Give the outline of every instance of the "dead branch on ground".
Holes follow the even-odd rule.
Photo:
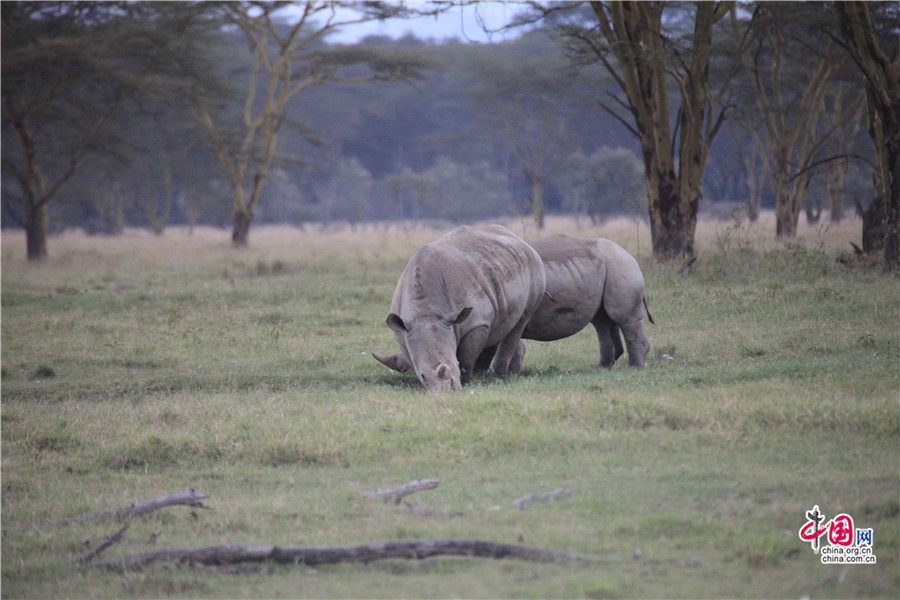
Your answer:
[[[106,549],[118,542],[122,539],[123,535],[131,523],[126,522],[118,531],[108,536],[99,544],[71,560],[76,564],[85,564],[93,558],[97,556]]]
[[[531,501],[544,502],[551,499],[554,499],[569,495],[571,491],[565,488],[557,488],[549,492],[539,495],[532,493],[528,493],[521,497],[513,501],[513,505],[520,509],[524,509],[526,503]]]
[[[393,500],[395,504],[399,505],[402,499],[406,496],[422,491],[436,488],[441,483],[436,479],[417,479],[399,487],[382,491],[378,490],[363,494],[364,497],[376,499],[380,499],[386,502]]]
[[[193,489],[187,491],[163,496],[150,500],[134,503],[128,506],[110,510],[84,514],[59,521],[48,523],[10,527],[2,529],[4,532],[17,531],[24,531],[30,529],[49,529],[58,528],[84,521],[96,521],[113,520],[121,518],[129,518],[161,509],[169,506],[180,505],[209,509],[202,501],[210,496],[196,493]]]
[[[499,559],[515,559],[540,562],[562,561],[569,562],[579,559],[571,554],[541,548],[476,540],[456,539],[435,539],[416,541],[378,543],[354,546],[332,547],[302,547],[250,546],[238,544],[230,544],[189,549],[176,549],[131,555],[93,563],[87,567],[125,570],[138,568],[162,561],[171,563],[210,566],[231,565],[248,562],[269,562],[313,566],[331,564],[360,562],[365,563],[387,559],[400,559],[421,560],[444,555]]]

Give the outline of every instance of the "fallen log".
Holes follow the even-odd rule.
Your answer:
[[[499,559],[515,559],[540,562],[562,561],[567,563],[578,559],[574,556],[563,552],[533,547],[477,540],[457,539],[435,539],[431,540],[377,543],[353,546],[331,547],[302,547],[250,546],[238,544],[230,544],[189,549],[176,549],[131,555],[92,563],[87,567],[126,570],[143,567],[159,561],[167,562],[222,566],[250,562],[272,562],[282,564],[302,564],[308,566],[359,562],[366,563],[379,560],[392,559],[421,560],[444,555]]]
[[[91,520],[96,521],[112,520],[126,517],[128,518],[155,511],[169,506],[182,505],[198,508],[210,508],[201,502],[210,496],[196,493],[193,489],[187,491],[158,497],[150,500],[134,503],[125,507],[110,510],[84,514],[59,521],[48,523],[10,527],[2,529],[4,532],[11,531],[23,531],[31,529],[52,529],[70,525],[74,523]]]

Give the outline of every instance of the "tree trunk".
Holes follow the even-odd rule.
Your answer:
[[[746,172],[747,190],[747,213],[750,223],[757,223],[761,209],[762,183],[758,168],[758,151],[755,144],[751,144],[750,155],[745,154],[743,148],[740,151],[741,158]]]
[[[884,220],[886,232],[885,239],[885,260],[888,265],[895,268],[900,267],[900,148],[896,143],[885,150],[890,166],[891,182],[889,188],[890,197],[886,205],[886,215]],[[900,119],[896,119],[892,125],[894,133],[893,138],[897,141],[897,129],[900,125]]]
[[[841,222],[843,215],[842,192],[845,178],[849,168],[849,161],[846,157],[830,162],[826,178],[826,189],[829,200],[830,220],[833,224]]]
[[[653,254],[656,259],[662,261],[674,260],[682,257],[689,258],[694,257],[694,237],[696,222],[698,198],[693,204],[693,209],[688,202],[688,210],[684,211],[684,203],[677,193],[677,181],[671,173],[652,172],[648,180],[649,212]]]
[[[545,218],[543,200],[543,183],[541,179],[540,174],[531,169],[525,169],[530,183],[532,196],[531,200],[531,204],[536,224],[538,230],[544,230]]]
[[[781,240],[790,240],[796,237],[799,220],[800,207],[802,203],[802,195],[793,191],[787,186],[778,186],[775,196],[776,204],[775,210],[776,216],[776,237]]]
[[[27,213],[25,222],[27,250],[27,258],[31,261],[38,261],[47,257],[47,237],[48,221],[46,205],[44,204],[30,205],[26,202]]]
[[[244,202],[244,190],[239,181],[232,181],[232,191],[233,195],[232,206],[232,222],[233,226],[232,235],[232,246],[236,248],[246,248],[249,243],[249,233],[254,213],[253,208]]]
[[[900,225],[900,97],[892,103],[876,110],[871,99],[869,109],[869,132],[876,150],[877,169],[872,204],[863,216],[863,243],[864,249],[868,246],[874,249],[884,248],[884,259],[886,264],[893,267],[900,266],[900,240],[898,236]],[[866,226],[866,213],[870,221],[875,221],[880,217],[880,227],[873,222]]]
[[[864,252],[870,255],[885,248],[885,203],[881,200],[875,197],[868,208],[863,210],[858,204],[858,211],[862,221],[862,243]]]
[[[866,92],[868,129],[875,150],[877,167],[872,205],[863,214],[863,246],[874,247],[883,243],[885,264],[893,268],[900,267],[900,59],[894,51],[890,57],[880,45],[875,35],[869,4],[861,2],[835,2],[834,8],[839,20],[845,47],[862,74]],[[882,227],[880,232],[873,222],[880,214]]]
[[[818,223],[821,217],[822,209],[821,197],[817,194],[812,195],[806,194],[804,196],[804,204],[807,223],[809,225],[814,225]]]
[[[235,209],[232,216],[233,220],[232,245],[236,248],[247,248],[249,241],[249,233],[252,221],[253,215],[245,209]]]

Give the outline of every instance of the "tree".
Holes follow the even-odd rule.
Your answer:
[[[433,205],[436,185],[433,179],[426,175],[417,174],[405,166],[399,172],[383,177],[382,185],[393,200],[392,204],[400,209],[399,218],[404,221],[411,221],[411,227],[415,226],[415,220],[422,217],[424,211]]]
[[[568,124],[573,115],[572,95],[574,79],[566,68],[564,57],[542,31],[527,35],[532,45],[538,47],[541,51],[529,51],[520,44],[499,46],[489,56],[477,55],[468,68],[475,76],[475,82],[468,92],[475,106],[474,111],[482,126],[481,133],[489,142],[501,144],[522,170],[528,181],[531,193],[529,207],[533,213],[539,230],[544,226],[544,206],[545,168],[551,157],[561,149],[571,137]]]
[[[832,145],[828,149],[833,158],[826,164],[825,179],[825,194],[828,200],[831,222],[838,223],[843,219],[843,200],[845,184],[850,167],[850,155],[845,153],[857,138],[865,106],[863,102],[864,94],[860,94],[855,85],[841,85],[833,96],[831,106],[822,113],[825,129],[834,132]]]
[[[373,180],[369,171],[354,158],[339,160],[324,181],[314,186],[318,200],[319,210],[319,219],[324,222],[336,220],[346,220],[352,227],[367,217],[371,191],[373,187]]]
[[[175,83],[170,66],[177,61],[186,63],[186,56],[173,57],[171,41],[177,35],[194,35],[194,24],[203,8],[178,4],[147,5],[126,3],[14,2],[2,3],[2,69],[3,171],[17,183],[18,192],[12,202],[21,206],[21,214],[10,211],[9,215],[26,230],[28,259],[38,261],[47,255],[48,205],[56,199],[89,154],[110,149],[111,141],[105,133],[126,98],[139,94],[150,94]]]
[[[191,113],[206,133],[214,153],[231,187],[232,242],[235,247],[246,247],[253,218],[262,197],[263,187],[275,160],[279,131],[286,121],[286,108],[291,101],[306,90],[329,82],[356,83],[376,80],[389,81],[419,77],[420,70],[430,65],[417,53],[398,50],[386,52],[380,47],[350,46],[325,47],[321,42],[328,34],[343,26],[405,15],[409,12],[401,7],[379,3],[307,2],[295,7],[296,11],[288,13],[280,3],[230,2],[219,5],[225,23],[236,28],[246,39],[251,56],[251,65],[236,126],[228,120],[230,113],[217,111],[215,105],[217,90],[206,87],[200,81],[187,98]],[[344,17],[339,9],[350,10],[350,16]]]
[[[608,215],[624,212],[629,205],[635,206],[643,188],[645,189],[642,163],[632,152],[626,149],[602,146],[590,156],[585,156],[579,152],[572,155],[566,160],[563,175],[567,182],[565,196],[566,205],[578,214],[586,213],[595,225]]]
[[[897,6],[891,2],[884,5],[856,2],[834,2],[834,9],[839,21],[842,44],[862,75],[866,98],[868,130],[876,155],[875,189],[872,202],[863,219],[863,247],[867,251],[883,246],[885,263],[894,268],[900,267],[900,57],[896,29]],[[887,11],[885,16],[892,17],[894,26],[888,28],[887,35],[880,39],[872,18],[873,11]]]
[[[832,89],[832,83],[845,66],[845,62],[835,58],[836,44],[832,42],[812,53],[808,52],[821,28],[815,25],[823,16],[815,11],[817,6],[804,4],[762,4],[757,8],[759,35],[755,43],[744,46],[740,55],[747,75],[757,114],[743,116],[739,121],[750,135],[757,149],[775,197],[776,236],[785,240],[795,237],[806,190],[813,175],[812,167],[821,158],[820,153],[834,131],[820,128],[820,119],[826,108],[826,98]],[[833,123],[838,124],[848,119],[854,108],[844,107]],[[812,62],[792,61],[790,57],[814,55]],[[739,25],[736,13],[732,13],[732,23],[737,33]],[[756,126],[756,122],[762,122],[762,136]]]
[[[717,92],[710,91],[709,80],[714,25],[736,7],[731,2],[698,2],[683,13],[684,5],[664,2],[614,2],[590,2],[597,26],[589,27],[570,24],[561,29],[570,41],[575,58],[581,62],[599,61],[612,76],[625,96],[614,100],[630,113],[633,125],[623,117],[618,118],[640,140],[647,182],[648,204],[654,257],[661,261],[693,257],[696,223],[700,197],[700,185],[712,142],[725,117],[724,96],[737,67],[736,59],[725,65]],[[674,83],[679,101],[675,120],[670,118],[669,80]],[[542,8],[545,14],[555,9],[550,5]]]
[[[509,189],[509,184],[505,172],[492,167],[485,161],[467,164],[457,162],[448,157],[441,157],[422,175],[434,183],[434,208],[438,217],[457,224],[482,220],[497,216],[510,214],[513,205]]]

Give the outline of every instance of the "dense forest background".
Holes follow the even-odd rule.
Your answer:
[[[536,192],[546,212],[574,214],[594,221],[621,214],[647,217],[644,161],[616,83],[600,65],[580,61],[551,14],[530,23],[515,40],[489,44],[419,38],[411,33],[399,39],[371,35],[352,45],[330,43],[327,28],[298,51],[293,78],[301,76],[314,57],[365,55],[368,62],[346,58],[344,78],[309,86],[285,105],[270,166],[261,177],[261,197],[252,222],[327,225],[393,220],[459,223],[534,213]],[[42,178],[52,183],[67,175],[46,212],[51,233],[79,226],[90,233],[115,234],[130,226],[161,232],[169,225],[231,226],[234,216],[229,183],[184,85],[159,86],[177,65],[185,77],[203,78],[205,90],[216,90],[210,110],[222,122],[239,121],[253,86],[257,104],[266,94],[266,79],[257,75],[245,32],[213,10],[159,43],[166,51],[148,47],[142,63],[127,57],[115,37],[136,27],[158,29],[161,19],[176,18],[145,6],[91,14],[51,2],[42,9],[27,3],[3,3],[3,127],[2,226],[21,227],[24,221],[21,180],[28,176],[24,160],[30,151],[41,156]],[[726,111],[703,174],[700,209],[720,218],[755,218],[760,209],[774,208],[775,198],[766,163],[767,118],[776,113],[782,125],[798,124],[788,134],[808,143],[796,171],[806,219],[836,219],[871,202],[874,155],[867,132],[863,88],[850,60],[831,52],[827,20],[819,3],[801,3],[782,15],[773,12],[754,39],[723,101]],[[33,148],[24,147],[16,127],[15,94],[31,90],[32,102],[52,97],[55,84],[66,92],[47,101]],[[59,75],[34,48],[100,34],[109,38],[88,57],[73,51],[67,76]],[[734,58],[735,24],[724,21],[715,31],[709,79],[724,77],[725,65]],[[369,77],[373,56],[402,56],[415,61],[415,69],[390,77]],[[113,70],[156,78],[107,87],[93,62],[108,55]],[[759,86],[780,100],[777,109],[760,102]],[[279,31],[288,32],[292,17],[271,15]],[[664,24],[671,36],[690,26],[675,19]],[[320,31],[327,13],[303,25],[309,31]],[[824,56],[832,66],[827,78],[815,79]],[[755,6],[747,3],[739,16],[748,20]],[[237,139],[239,127],[221,134]],[[820,92],[806,105],[812,86]],[[672,119],[679,113],[672,98]],[[32,55],[12,52],[25,47]]]

